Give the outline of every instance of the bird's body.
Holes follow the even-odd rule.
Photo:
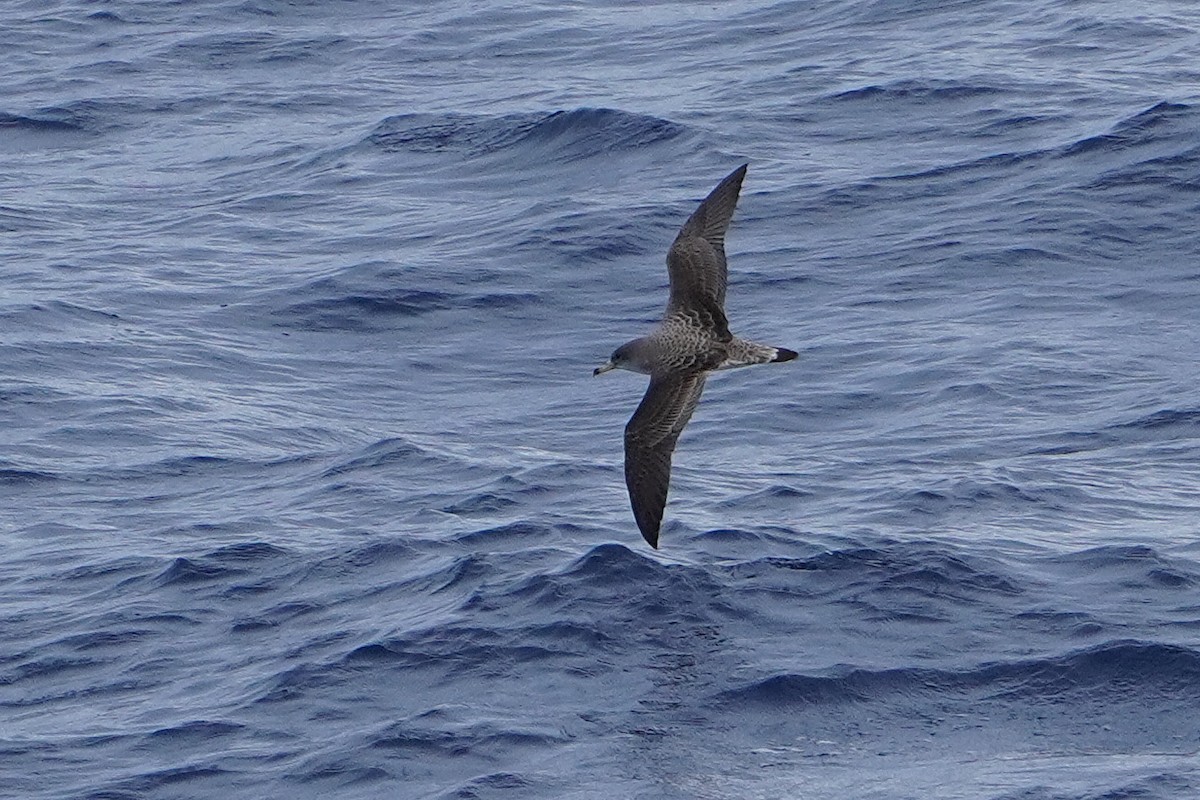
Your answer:
[[[708,372],[796,358],[796,352],[739,339],[730,332],[724,309],[727,275],[724,237],[733,213],[747,168],[745,164],[729,175],[714,189],[682,227],[667,255],[670,294],[664,318],[653,332],[619,347],[610,361],[595,370],[596,375],[619,367],[649,375],[651,384],[625,430],[625,475],[634,515],[643,537],[656,549],[670,478],[671,459],[678,437],[690,419],[702,393]]]

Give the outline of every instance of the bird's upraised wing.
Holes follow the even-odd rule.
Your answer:
[[[727,262],[724,247],[724,239],[737,203],[740,190],[748,165],[743,165],[726,177],[707,197],[682,227],[668,253],[667,260],[670,283],[668,313],[682,311],[698,311],[713,319],[713,325],[723,334],[729,333],[723,310],[727,281]]]

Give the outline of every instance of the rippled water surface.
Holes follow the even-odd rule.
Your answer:
[[[720,798],[1078,800],[1200,796],[1200,233],[1200,12],[1190,3],[833,0],[729,3],[28,2],[5,7],[0,130],[0,791],[22,798]],[[656,319],[666,298],[665,252],[679,225],[721,176],[751,164],[730,235],[729,317],[737,333],[801,351],[799,361],[716,375],[680,444],[660,552],[643,544],[629,510],[621,470],[621,432],[646,382],[625,372],[592,379],[591,369]]]

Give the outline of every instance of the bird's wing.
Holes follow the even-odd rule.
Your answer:
[[[727,263],[724,248],[724,239],[738,200],[740,190],[748,165],[743,165],[726,177],[707,197],[682,227],[668,253],[667,260],[670,283],[670,296],[668,311],[699,310],[715,318],[718,330],[728,331],[723,311],[727,282]]]
[[[643,399],[625,429],[625,476],[634,515],[641,533],[651,546],[657,548],[660,527],[666,502],[670,476],[672,455],[679,436],[691,417],[700,398],[705,382],[703,372],[688,375],[653,378]]]

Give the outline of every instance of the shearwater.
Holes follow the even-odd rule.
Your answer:
[[[650,375],[650,385],[625,429],[625,478],[634,515],[642,536],[656,549],[670,481],[671,461],[677,440],[693,414],[702,393],[708,373],[712,371],[796,359],[797,352],[740,339],[731,333],[723,310],[728,276],[724,240],[748,165],[742,165],[719,183],[683,225],[668,252],[669,297],[665,315],[654,332],[618,347],[609,361],[594,370],[594,376],[618,368]]]

